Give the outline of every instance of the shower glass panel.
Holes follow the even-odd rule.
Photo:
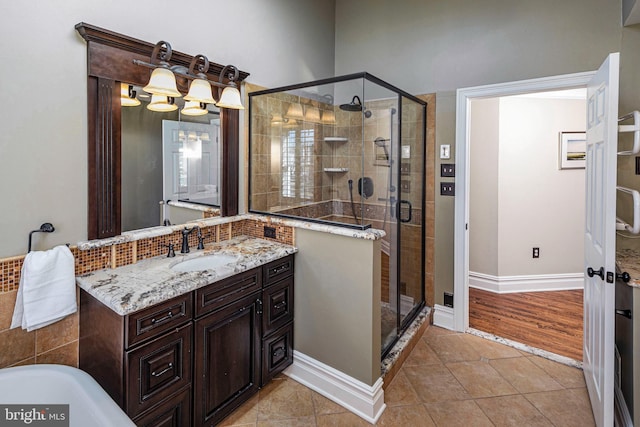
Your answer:
[[[382,351],[383,357],[424,305],[424,230],[423,222],[426,109],[425,102],[367,73],[360,73],[346,76],[249,93],[249,211],[357,229],[374,228],[384,230],[386,234],[381,243],[381,317]]]

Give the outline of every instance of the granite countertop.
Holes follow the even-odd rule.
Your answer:
[[[240,236],[215,244],[207,245],[204,251],[193,251],[188,254],[176,254],[176,257],[170,258],[163,256],[148,259],[114,269],[104,269],[76,277],[77,285],[120,315],[126,315],[199,288],[225,278],[251,269],[297,252],[297,248],[276,242],[244,236]],[[237,257],[237,261],[208,270],[187,272],[174,272],[171,267],[185,260],[213,254],[223,254]]]
[[[616,251],[616,263],[618,267],[622,272],[626,272],[630,275],[631,279],[627,284],[630,286],[640,288],[640,251],[633,249],[620,249]]]

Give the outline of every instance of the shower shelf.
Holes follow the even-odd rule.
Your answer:
[[[347,168],[324,168],[323,171],[329,173],[344,173],[349,171],[349,169]]]
[[[348,142],[348,138],[344,137],[324,137],[324,141],[327,142]]]

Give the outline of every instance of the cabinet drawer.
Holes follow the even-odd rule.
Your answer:
[[[192,292],[188,293],[127,316],[127,328],[126,347],[128,348],[134,345],[153,338],[182,324],[191,320],[192,314]]]
[[[184,387],[190,386],[191,380],[191,372],[192,324],[190,323],[134,350],[127,352],[127,359],[126,380],[128,384],[128,391],[126,412],[132,418],[143,412]]]
[[[293,322],[280,329],[271,337],[263,340],[263,353],[262,370],[261,387],[266,384],[276,375],[282,371],[293,362]]]
[[[140,427],[179,427],[191,425],[191,389],[187,388],[151,410],[135,419],[135,424]]]
[[[293,275],[294,269],[294,260],[293,255],[289,255],[289,256],[272,262],[263,266],[263,277],[265,286],[275,283],[282,279],[291,275]]]
[[[262,320],[263,332],[263,336],[267,336],[293,319],[294,283],[292,275],[291,276],[263,290],[263,315]]]
[[[257,268],[236,275],[196,290],[195,294],[196,296],[195,310],[196,318],[218,309],[258,290],[261,289],[261,269]]]

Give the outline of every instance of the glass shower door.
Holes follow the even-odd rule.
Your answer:
[[[426,107],[405,97],[401,97],[400,105],[401,115],[398,154],[398,189],[399,197],[397,210],[399,231],[398,254],[398,296],[399,327],[403,330],[413,318],[415,313],[424,306],[424,263],[425,255],[423,214],[424,210],[425,190],[425,151],[426,141],[424,132],[426,120]]]

